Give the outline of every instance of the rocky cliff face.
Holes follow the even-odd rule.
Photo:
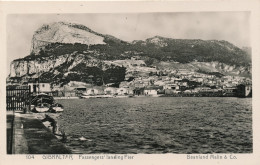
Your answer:
[[[92,67],[97,66],[101,64],[105,64],[103,61],[93,58],[86,59],[86,56],[82,54],[72,54],[60,56],[54,60],[48,57],[44,58],[44,60],[40,60],[22,61],[24,60],[18,61],[13,61],[11,64],[11,68],[10,77],[21,77],[29,75],[37,74],[39,75],[45,72],[51,72],[65,64],[66,64],[65,70],[63,74],[68,74],[68,72],[79,64],[84,63],[86,67]],[[223,63],[215,62],[194,62],[183,64],[177,63],[179,64],[167,62],[161,62],[155,65],[161,70],[168,69],[186,69],[192,71],[201,70],[209,72],[217,72],[225,74],[223,75],[243,76],[250,77],[251,71],[251,67],[235,66],[228,65]],[[103,69],[105,68],[100,68]]]
[[[226,41],[220,41],[212,40],[208,41],[200,40],[185,40],[166,38],[158,36],[141,41],[134,41],[130,43],[125,42],[112,36],[100,34],[82,25],[60,22],[44,25],[37,30],[33,36],[32,40],[31,55],[21,59],[14,60],[11,64],[10,78],[21,77],[27,77],[38,76],[42,74],[54,77],[58,75],[63,78],[70,74],[78,74],[72,78],[76,80],[82,73],[79,74],[74,72],[80,71],[79,68],[85,68],[85,71],[93,72],[85,67],[95,67],[104,70],[111,67],[103,61],[122,60],[130,59],[134,56],[138,56],[138,59],[142,60],[149,66],[157,67],[162,70],[169,68],[172,69],[177,69],[181,68],[193,71],[196,70],[202,70],[208,72],[219,72],[225,75],[235,75],[251,77],[251,59],[247,52]],[[93,70],[98,73],[102,71],[98,70]],[[89,75],[93,73],[86,73]]]
[[[58,56],[55,60],[47,57],[40,60],[28,60],[30,61],[21,60],[13,61],[11,64],[10,77],[21,77],[27,75],[38,73],[40,73],[47,72],[56,67],[64,63],[68,57],[68,55]]]
[[[37,30],[33,36],[32,40],[32,44],[31,51],[37,54],[41,48],[51,43],[79,43],[88,45],[105,44],[106,44],[104,41],[104,37],[100,34],[97,33],[90,30],[88,31],[85,29],[81,29],[74,24],[61,22],[55,22],[55,23],[44,25]]]
[[[90,67],[97,66],[101,61],[97,59],[89,57],[87,59],[85,55],[81,54],[71,53],[73,54],[68,54],[60,56],[56,58],[50,57],[46,57],[39,59],[26,61],[24,60],[17,60],[12,62],[11,65],[10,77],[19,77],[36,74],[40,75],[41,74],[45,72],[51,72],[56,69],[60,69],[58,68],[63,66],[61,65],[67,65],[64,67],[66,71],[64,73],[69,71],[76,66],[81,63],[83,63],[87,66]]]

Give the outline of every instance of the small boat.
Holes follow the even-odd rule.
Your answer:
[[[96,98],[113,98],[115,96],[111,95],[96,95]]]
[[[38,103],[37,106],[34,107],[33,111],[35,112],[39,112],[40,113],[49,111],[50,107],[50,104],[46,103]]]
[[[64,111],[64,107],[60,104],[58,103],[56,103],[52,105],[51,106],[49,110],[51,112],[57,113],[58,112],[63,112]]]
[[[82,96],[80,97],[82,98],[86,98],[84,99],[92,98],[96,98],[94,96],[88,95],[84,95]]]
[[[91,98],[113,98],[116,96],[110,95],[84,95],[80,97],[83,98],[88,99]]]
[[[128,95],[116,95],[116,98],[127,98],[131,96]]]
[[[63,107],[61,104],[55,103],[54,98],[51,96],[46,95],[48,94],[41,93],[37,95],[32,98],[31,105],[32,112],[62,112],[64,108]]]
[[[37,104],[40,103],[47,103],[51,105],[54,104],[54,100],[52,96],[48,96],[47,94],[41,93],[39,94],[35,96],[34,95],[31,101],[31,104],[35,106],[39,105]]]

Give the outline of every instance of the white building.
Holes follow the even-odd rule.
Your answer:
[[[30,85],[31,91],[31,92],[36,93],[46,93],[51,92],[51,84],[49,83],[28,83],[29,87]]]
[[[118,88],[117,90],[117,94],[120,95],[124,95],[133,94],[133,90],[131,90],[127,88]]]
[[[105,94],[104,91],[103,87],[97,86],[95,86],[91,88],[88,88],[86,92],[82,94],[87,95],[101,95]]]
[[[163,86],[163,89],[168,89],[179,90],[179,85],[175,84],[166,84],[167,85]]]
[[[113,95],[117,93],[117,88],[109,87],[104,90],[104,91],[106,95]]]
[[[157,90],[156,89],[148,88],[149,89],[144,89],[144,94],[147,95],[157,95]]]

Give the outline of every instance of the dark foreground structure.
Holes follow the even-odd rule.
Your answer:
[[[7,154],[71,154],[71,151],[65,147],[63,143],[59,141],[53,133],[47,128],[43,124],[39,119],[35,118],[34,114],[24,114],[17,112],[12,115],[10,112],[7,116]]]

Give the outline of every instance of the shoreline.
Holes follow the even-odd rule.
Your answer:
[[[117,98],[115,99],[122,98],[152,98],[169,97],[226,97],[243,98],[252,98],[252,96],[242,96],[226,95],[216,95],[212,94],[214,95],[208,94],[172,94],[166,95],[168,94],[164,94],[162,95],[151,95],[147,96],[143,95],[135,96],[117,97],[99,97],[98,95],[95,97],[85,98],[79,97],[81,96],[77,97],[52,97],[56,100],[75,99],[106,99],[108,98],[113,99]]]

